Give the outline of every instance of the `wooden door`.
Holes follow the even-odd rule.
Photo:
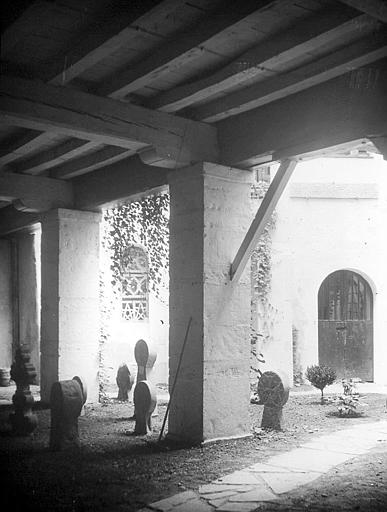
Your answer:
[[[373,381],[373,298],[371,288],[365,279],[354,271],[340,270],[329,275],[321,285],[318,295],[318,335],[319,363],[327,365],[336,370],[338,378],[360,378],[366,381]]]

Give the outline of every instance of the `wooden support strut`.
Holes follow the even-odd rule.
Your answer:
[[[230,277],[231,281],[237,282],[242,274],[247,262],[256,246],[258,240],[261,235],[281,196],[283,191],[291,176],[296,165],[296,160],[287,159],[282,162],[272,182],[269,187],[253,221],[235,257],[230,269]]]

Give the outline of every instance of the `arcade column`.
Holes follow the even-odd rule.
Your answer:
[[[170,410],[168,432],[170,438],[193,442],[249,435],[249,416],[248,418],[250,350],[249,330],[251,313],[250,298],[250,269],[248,265],[238,283],[231,282],[229,276],[230,266],[251,222],[250,190],[251,176],[250,172],[209,163],[202,163],[171,173],[169,177],[171,202],[170,231],[170,388],[174,380],[189,318],[193,317]]]
[[[41,276],[41,392],[42,400],[49,400],[52,383],[56,381],[70,379],[75,375],[81,375],[87,384],[89,402],[98,401],[98,351],[99,329],[99,230],[100,214],[66,209],[56,209],[45,214],[42,221],[41,264],[42,269]]]

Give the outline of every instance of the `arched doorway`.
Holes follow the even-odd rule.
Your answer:
[[[372,291],[368,283],[361,275],[349,270],[341,270],[331,273],[321,284],[318,294],[318,340],[319,364],[325,364],[335,369],[339,378],[360,378],[366,381],[373,381],[373,298]]]

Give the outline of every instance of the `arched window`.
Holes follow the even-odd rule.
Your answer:
[[[146,252],[142,247],[136,245],[132,245],[126,248],[121,259],[122,315],[123,320],[132,321],[143,321],[148,319],[148,260]]]

